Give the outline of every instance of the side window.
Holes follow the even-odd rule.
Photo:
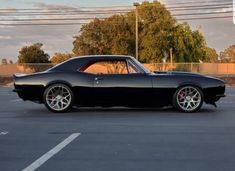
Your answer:
[[[128,69],[130,74],[134,74],[143,73],[132,61],[128,60]]]
[[[127,66],[125,61],[99,61],[87,67],[83,72],[94,74],[101,74],[99,75],[106,74],[128,74],[128,71]]]

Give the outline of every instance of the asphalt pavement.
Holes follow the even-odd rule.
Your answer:
[[[200,112],[191,114],[179,113],[172,109],[144,109],[110,108],[105,109],[97,108],[85,108],[75,109],[68,113],[57,114],[49,112],[44,106],[20,100],[15,93],[11,92],[11,88],[0,88],[0,170],[9,171],[29,170],[50,171],[54,170],[63,171],[73,170],[78,171],[168,171],[235,171],[235,88],[227,88],[227,97],[218,102],[218,108],[205,104]]]

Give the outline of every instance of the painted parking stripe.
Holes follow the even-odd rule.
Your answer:
[[[14,99],[16,100],[11,100],[11,102],[18,102],[23,100],[21,99]]]
[[[7,135],[9,133],[5,131],[6,132],[0,132],[0,135]]]
[[[77,138],[80,134],[81,133],[75,133],[73,134],[72,134],[67,138],[52,149],[46,153],[38,159],[31,164],[26,168],[21,171],[33,171],[40,167],[42,165],[48,160],[60,151],[70,143]]]

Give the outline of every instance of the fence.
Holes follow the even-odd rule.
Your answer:
[[[198,73],[202,74],[215,75],[225,75],[229,76],[231,75],[235,75],[235,63],[176,63],[172,64],[168,63],[162,64],[164,63],[156,63],[154,64],[146,64],[144,65],[152,71],[181,71]]]
[[[176,63],[172,64],[168,63],[156,63],[152,64],[144,64],[149,70],[154,71],[181,71],[192,72],[211,75],[219,75],[228,76],[235,75],[235,63]],[[0,76],[10,76],[15,73],[31,73],[45,71],[55,65],[51,64],[9,64],[7,65],[0,65]]]

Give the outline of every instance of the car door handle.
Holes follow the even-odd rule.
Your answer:
[[[103,77],[95,77],[95,81],[103,80]]]

